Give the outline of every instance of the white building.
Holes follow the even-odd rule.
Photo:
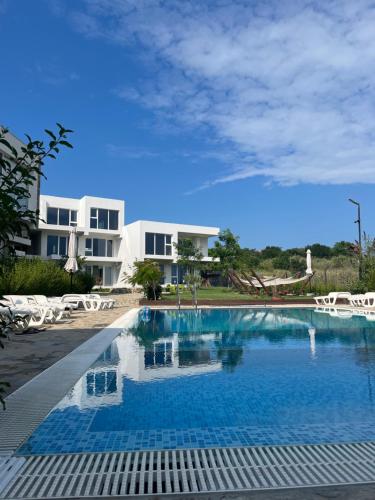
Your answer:
[[[28,233],[25,228],[22,233],[12,238],[16,254],[16,255],[21,256],[25,255],[26,253],[35,252],[34,247],[32,250],[32,244],[33,228],[30,228],[30,233]],[[28,187],[30,197],[19,200],[22,207],[35,212],[39,209],[39,196],[40,182],[39,177]],[[22,155],[21,148],[26,145],[11,132],[7,132],[4,137],[12,147],[14,147],[19,155]],[[10,150],[5,145],[0,143],[0,156],[11,161],[12,161],[12,156]],[[5,127],[0,126],[0,130]]]
[[[181,275],[178,281],[177,271],[177,254],[175,246],[181,239],[191,239],[199,250],[203,256],[203,262],[208,262],[213,260],[208,255],[208,238],[217,236],[220,229],[213,227],[209,227],[170,223],[149,221],[142,220],[129,224],[124,227],[123,238],[123,251],[124,259],[123,272],[130,274],[134,261],[139,260],[151,259],[158,262],[160,267],[164,274],[164,284],[181,282]]]
[[[97,284],[106,287],[124,287],[124,273],[131,274],[135,260],[151,259],[158,261],[164,273],[164,283],[177,283],[177,257],[174,244],[183,238],[192,239],[203,255],[203,261],[210,261],[208,254],[208,237],[218,236],[219,228],[146,221],[138,221],[125,226],[125,202],[120,200],[85,196],[79,199],[40,195],[40,212],[41,216],[38,254],[45,258],[57,259],[66,255],[69,232],[72,225],[77,228],[78,248],[78,255],[84,257],[86,270],[96,277]]]

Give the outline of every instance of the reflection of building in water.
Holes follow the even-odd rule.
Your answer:
[[[119,362],[119,355],[116,342],[113,342],[103,353],[82,377],[78,381],[72,389],[57,407],[62,408],[68,406],[77,406],[81,409],[99,406],[115,405],[122,402],[122,390],[123,384]]]
[[[146,382],[158,379],[195,375],[220,371],[223,365],[217,359],[213,341],[219,337],[213,334],[204,334],[197,336],[179,336],[176,332],[172,337],[160,338],[147,348],[139,344],[133,336],[121,335],[115,341],[118,347],[122,375],[136,381]]]
[[[124,334],[117,337],[107,349],[81,378],[57,407],[77,406],[81,409],[121,404],[123,400],[123,378],[126,377],[134,381],[145,382],[181,376],[189,376],[220,371],[222,366],[221,362],[217,360],[214,342],[218,335],[210,334],[195,336],[183,336],[179,339],[178,333],[166,338],[159,339],[146,348],[138,343],[137,339],[133,336]]]

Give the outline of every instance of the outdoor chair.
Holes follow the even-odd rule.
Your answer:
[[[328,295],[324,296],[313,297],[317,305],[319,305],[334,306],[336,303],[338,299],[345,299],[349,301],[351,297],[351,293],[349,292],[330,292]]]
[[[63,303],[70,303],[74,304],[78,307],[82,306],[86,311],[96,311],[100,309],[100,304],[98,300],[89,297],[85,294],[64,294],[61,299]]]
[[[41,306],[37,306],[30,304],[26,296],[8,295],[3,296],[8,302],[12,314],[20,316],[24,315],[25,317],[30,316],[30,320],[25,327],[38,327],[49,321],[53,321],[54,319],[53,313],[51,309]]]
[[[363,306],[365,307],[374,308],[375,306],[375,292],[368,292],[364,294],[363,302]]]
[[[104,298],[102,297],[98,294],[88,294],[87,296],[99,302],[100,306],[98,307],[101,309],[109,309],[113,308],[115,304],[115,300],[114,299]]]
[[[39,305],[52,308],[55,317],[55,321],[61,320],[61,319],[70,317],[72,306],[69,306],[69,304],[63,304],[59,302],[47,299],[47,297],[43,295],[34,295],[32,297],[37,305]]]
[[[363,307],[364,305],[365,295],[363,294],[355,294],[350,297],[349,301],[352,307]]]

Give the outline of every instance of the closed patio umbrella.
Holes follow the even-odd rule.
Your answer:
[[[76,229],[77,228],[73,227],[70,232],[69,238],[68,251],[68,259],[64,267],[65,270],[70,273],[71,279],[71,291],[72,289],[72,283],[73,273],[77,272],[78,270],[78,265],[76,257],[77,250],[76,245]]]

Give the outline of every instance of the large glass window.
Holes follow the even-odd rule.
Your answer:
[[[171,235],[162,234],[160,233],[145,233],[145,251],[146,255],[172,255],[172,240]]]
[[[105,209],[91,208],[90,213],[90,228],[97,229],[103,229],[118,230],[118,211],[110,210]]]
[[[118,228],[118,211],[110,210],[109,211],[109,229],[113,230],[117,230]]]
[[[113,245],[112,240],[107,240],[107,257],[112,257],[113,255],[112,256]]]
[[[176,284],[178,283],[177,264],[172,264],[171,267],[171,283],[175,285]]]
[[[99,286],[113,286],[113,271],[112,266],[97,266],[85,266],[85,271],[90,274],[95,278],[95,284]]]
[[[165,235],[161,234],[155,234],[155,254],[158,255],[165,255]]]
[[[55,255],[66,256],[67,254],[67,237],[63,236],[52,235],[48,235],[47,238],[47,256],[51,255]]]
[[[149,255],[154,255],[155,253],[154,233],[146,233],[145,236],[145,253]]]
[[[108,229],[108,210],[100,209],[98,209],[98,228],[101,229]]]
[[[107,257],[112,257],[113,244],[112,240],[101,239],[95,238],[86,238],[85,253],[86,256]]]
[[[162,274],[162,275],[159,282],[161,285],[165,284],[165,268],[164,264],[159,264],[159,268]]]
[[[59,225],[72,226],[77,226],[77,210],[62,209],[64,208],[47,207],[47,224]]]
[[[58,209],[53,207],[48,207],[47,210],[47,224],[52,224],[57,225],[58,223]]]
[[[59,225],[69,225],[69,210],[60,208],[59,211]]]

